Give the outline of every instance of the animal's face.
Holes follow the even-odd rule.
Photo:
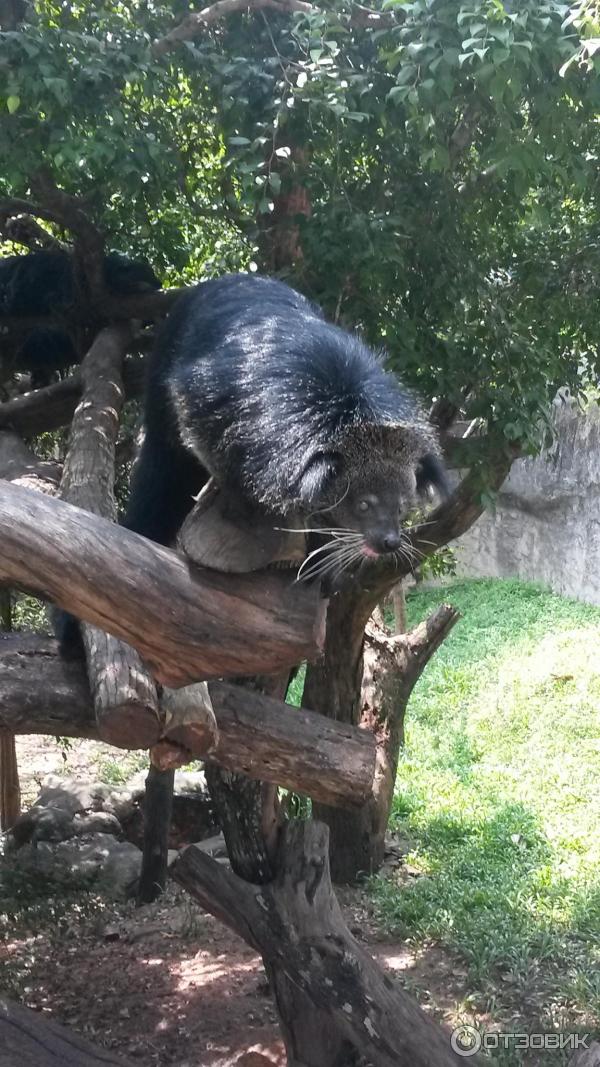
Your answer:
[[[323,514],[328,525],[353,531],[362,537],[362,553],[369,558],[398,550],[402,541],[401,526],[417,503],[416,476],[414,469],[410,467],[403,469],[393,462],[380,463],[364,470],[353,482],[343,478],[336,479],[337,486],[342,492],[339,503]]]
[[[305,578],[338,576],[364,559],[395,553],[411,558],[411,549],[402,528],[410,513],[432,488],[444,497],[447,491],[444,468],[435,454],[399,449],[391,455],[376,449],[348,454],[333,451],[315,455],[307,464],[296,487],[303,511],[308,515],[309,527],[314,531],[322,530],[327,540],[309,554],[298,575]]]

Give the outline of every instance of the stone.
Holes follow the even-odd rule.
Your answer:
[[[19,849],[30,842],[34,844],[43,841],[55,842],[62,841],[70,837],[73,832],[73,819],[70,813],[62,808],[51,805],[45,807],[34,806],[29,811],[20,815],[7,835],[6,844],[6,851]]]
[[[77,812],[102,810],[104,802],[110,794],[110,787],[100,783],[83,783],[78,780],[67,777],[61,777],[57,775],[48,775],[43,779],[39,795],[34,803],[34,807],[48,807],[61,808],[72,816]]]
[[[121,824],[115,815],[109,813],[104,811],[97,811],[89,814],[83,813],[77,813],[73,818],[72,823],[73,835],[80,836],[101,832],[119,836],[122,832]]]
[[[464,577],[514,577],[543,583],[555,592],[600,605],[600,525],[597,520],[600,509],[600,408],[592,402],[584,412],[575,403],[567,402],[556,405],[554,417],[556,439],[549,449],[538,457],[517,460],[498,494],[494,513],[486,512],[476,524],[456,542],[457,574]]]
[[[96,887],[107,896],[115,900],[125,900],[135,893],[141,868],[142,852],[134,845],[127,841],[119,842],[110,834],[96,833],[87,838],[73,839],[55,847],[56,860],[76,876],[80,875],[93,881]]]

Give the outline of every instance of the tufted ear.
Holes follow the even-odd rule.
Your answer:
[[[320,452],[311,458],[296,484],[296,491],[302,504],[310,505],[319,501],[325,494],[332,483],[341,472],[343,460],[340,454],[335,452]]]
[[[416,483],[418,495],[425,497],[432,490],[436,491],[443,500],[447,499],[450,494],[450,487],[447,479],[445,467],[438,456],[434,453],[428,453],[420,459],[416,469]]]

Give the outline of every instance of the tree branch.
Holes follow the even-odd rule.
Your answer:
[[[210,682],[209,690],[219,734],[216,746],[208,758],[229,771],[282,786],[329,804],[351,806],[360,805],[371,795],[375,765],[375,742],[370,732],[334,722],[324,716],[308,710],[293,708],[261,693],[223,682]],[[99,735],[82,660],[67,660],[59,654],[56,640],[45,636],[17,633],[0,635],[0,731],[7,728],[15,733],[33,733],[98,739]],[[119,747],[138,748],[144,744],[133,735]],[[191,748],[187,759],[198,754]]]
[[[181,43],[193,40],[209,27],[234,13],[245,11],[250,13],[263,10],[267,8],[285,14],[301,13],[307,15],[316,14],[323,10],[318,6],[302,0],[216,0],[216,2],[207,6],[200,11],[191,14],[165,36],[154,41],[152,48],[153,54],[157,59],[173,50]],[[385,28],[397,25],[397,20],[394,13],[386,13],[372,10],[361,4],[353,4],[350,11],[349,24],[358,28]]]
[[[241,11],[252,12],[269,8],[285,13],[300,12],[307,14],[313,14],[317,9],[305,0],[216,0],[216,2],[207,6],[200,11],[191,14],[165,36],[153,42],[152,51],[155,57],[160,57],[171,51],[183,42],[191,41],[210,26],[234,13]]]
[[[13,431],[22,437],[27,438],[69,425],[80,397],[82,388],[81,371],[78,369],[66,379],[48,386],[15,398],[0,404],[0,431]],[[123,372],[123,378],[127,399],[138,397],[142,394],[144,378],[144,361],[139,358],[132,358],[125,361]]]
[[[24,214],[9,217],[4,223],[0,223],[0,233],[4,239],[20,244],[32,250],[36,250],[40,248],[58,251],[69,251],[68,247],[46,230],[29,214]]]
[[[60,501],[6,482],[0,484],[0,580],[51,600],[65,610],[136,647],[161,683],[175,687],[206,679],[277,672],[316,655],[321,639],[325,606],[317,589],[298,585],[283,571],[230,576],[192,566],[189,561],[141,536]]]

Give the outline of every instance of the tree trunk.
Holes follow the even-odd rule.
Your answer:
[[[349,933],[331,886],[328,859],[328,830],[322,824],[306,821],[286,825],[277,856],[277,876],[267,884],[254,886],[230,873],[193,846],[181,853],[171,868],[172,876],[206,908],[262,954],[282,1017],[290,1067],[457,1067],[462,1060],[451,1050],[450,1034],[433,1020],[388,976]]]
[[[206,768],[207,783],[224,836],[233,871],[242,878],[250,882],[260,884],[271,879],[274,873],[273,861],[281,819],[277,785],[250,779],[244,775],[227,771],[221,767],[208,764]],[[289,670],[275,675],[258,676],[244,680],[243,686],[250,699],[254,693],[284,701],[289,677]]]
[[[358,874],[370,874],[379,869],[384,860],[386,832],[392,805],[400,749],[404,739],[404,718],[410,695],[425,666],[458,620],[459,614],[450,605],[442,605],[424,622],[408,633],[391,637],[380,627],[370,624],[366,632],[360,725],[375,736],[377,745],[376,767],[373,791],[362,807],[351,813],[325,808],[332,833],[337,835],[337,845],[331,856],[335,866],[334,880],[343,883],[355,880]],[[323,805],[314,805],[317,811],[322,810]]]
[[[0,830],[5,831],[12,827],[20,815],[21,798],[15,734],[8,730],[0,729]],[[5,587],[0,587],[0,627],[6,633],[12,632],[12,599],[10,590]]]
[[[328,611],[324,654],[321,660],[308,666],[302,704],[358,727],[362,716],[363,658],[365,627],[376,607],[407,572],[395,562],[383,559],[354,579],[332,599]],[[389,815],[389,806],[385,809],[384,795],[389,795],[390,803],[393,789],[381,793],[376,809],[370,800],[363,812],[339,812],[327,805],[313,804],[313,815],[327,824],[331,829],[330,858],[333,882],[352,882],[363,874],[377,871],[383,857],[382,838]],[[448,500],[433,512],[424,528],[416,527],[410,538],[412,546],[423,557],[429,556],[439,547],[458,537],[473,525],[482,512],[480,474],[476,470],[467,474]],[[491,487],[500,487],[510,468],[514,455],[498,448],[498,453],[488,474]],[[386,777],[385,765],[394,763],[385,756],[383,768],[379,765],[379,773]],[[428,655],[420,665],[419,674],[425,666]],[[368,712],[365,725],[372,720]],[[409,692],[416,682],[413,677]]]
[[[168,840],[171,821],[173,798],[174,770],[159,771],[151,763],[146,780],[143,812],[144,824],[143,857],[137,898],[139,904],[153,902],[165,889],[168,867]]]

